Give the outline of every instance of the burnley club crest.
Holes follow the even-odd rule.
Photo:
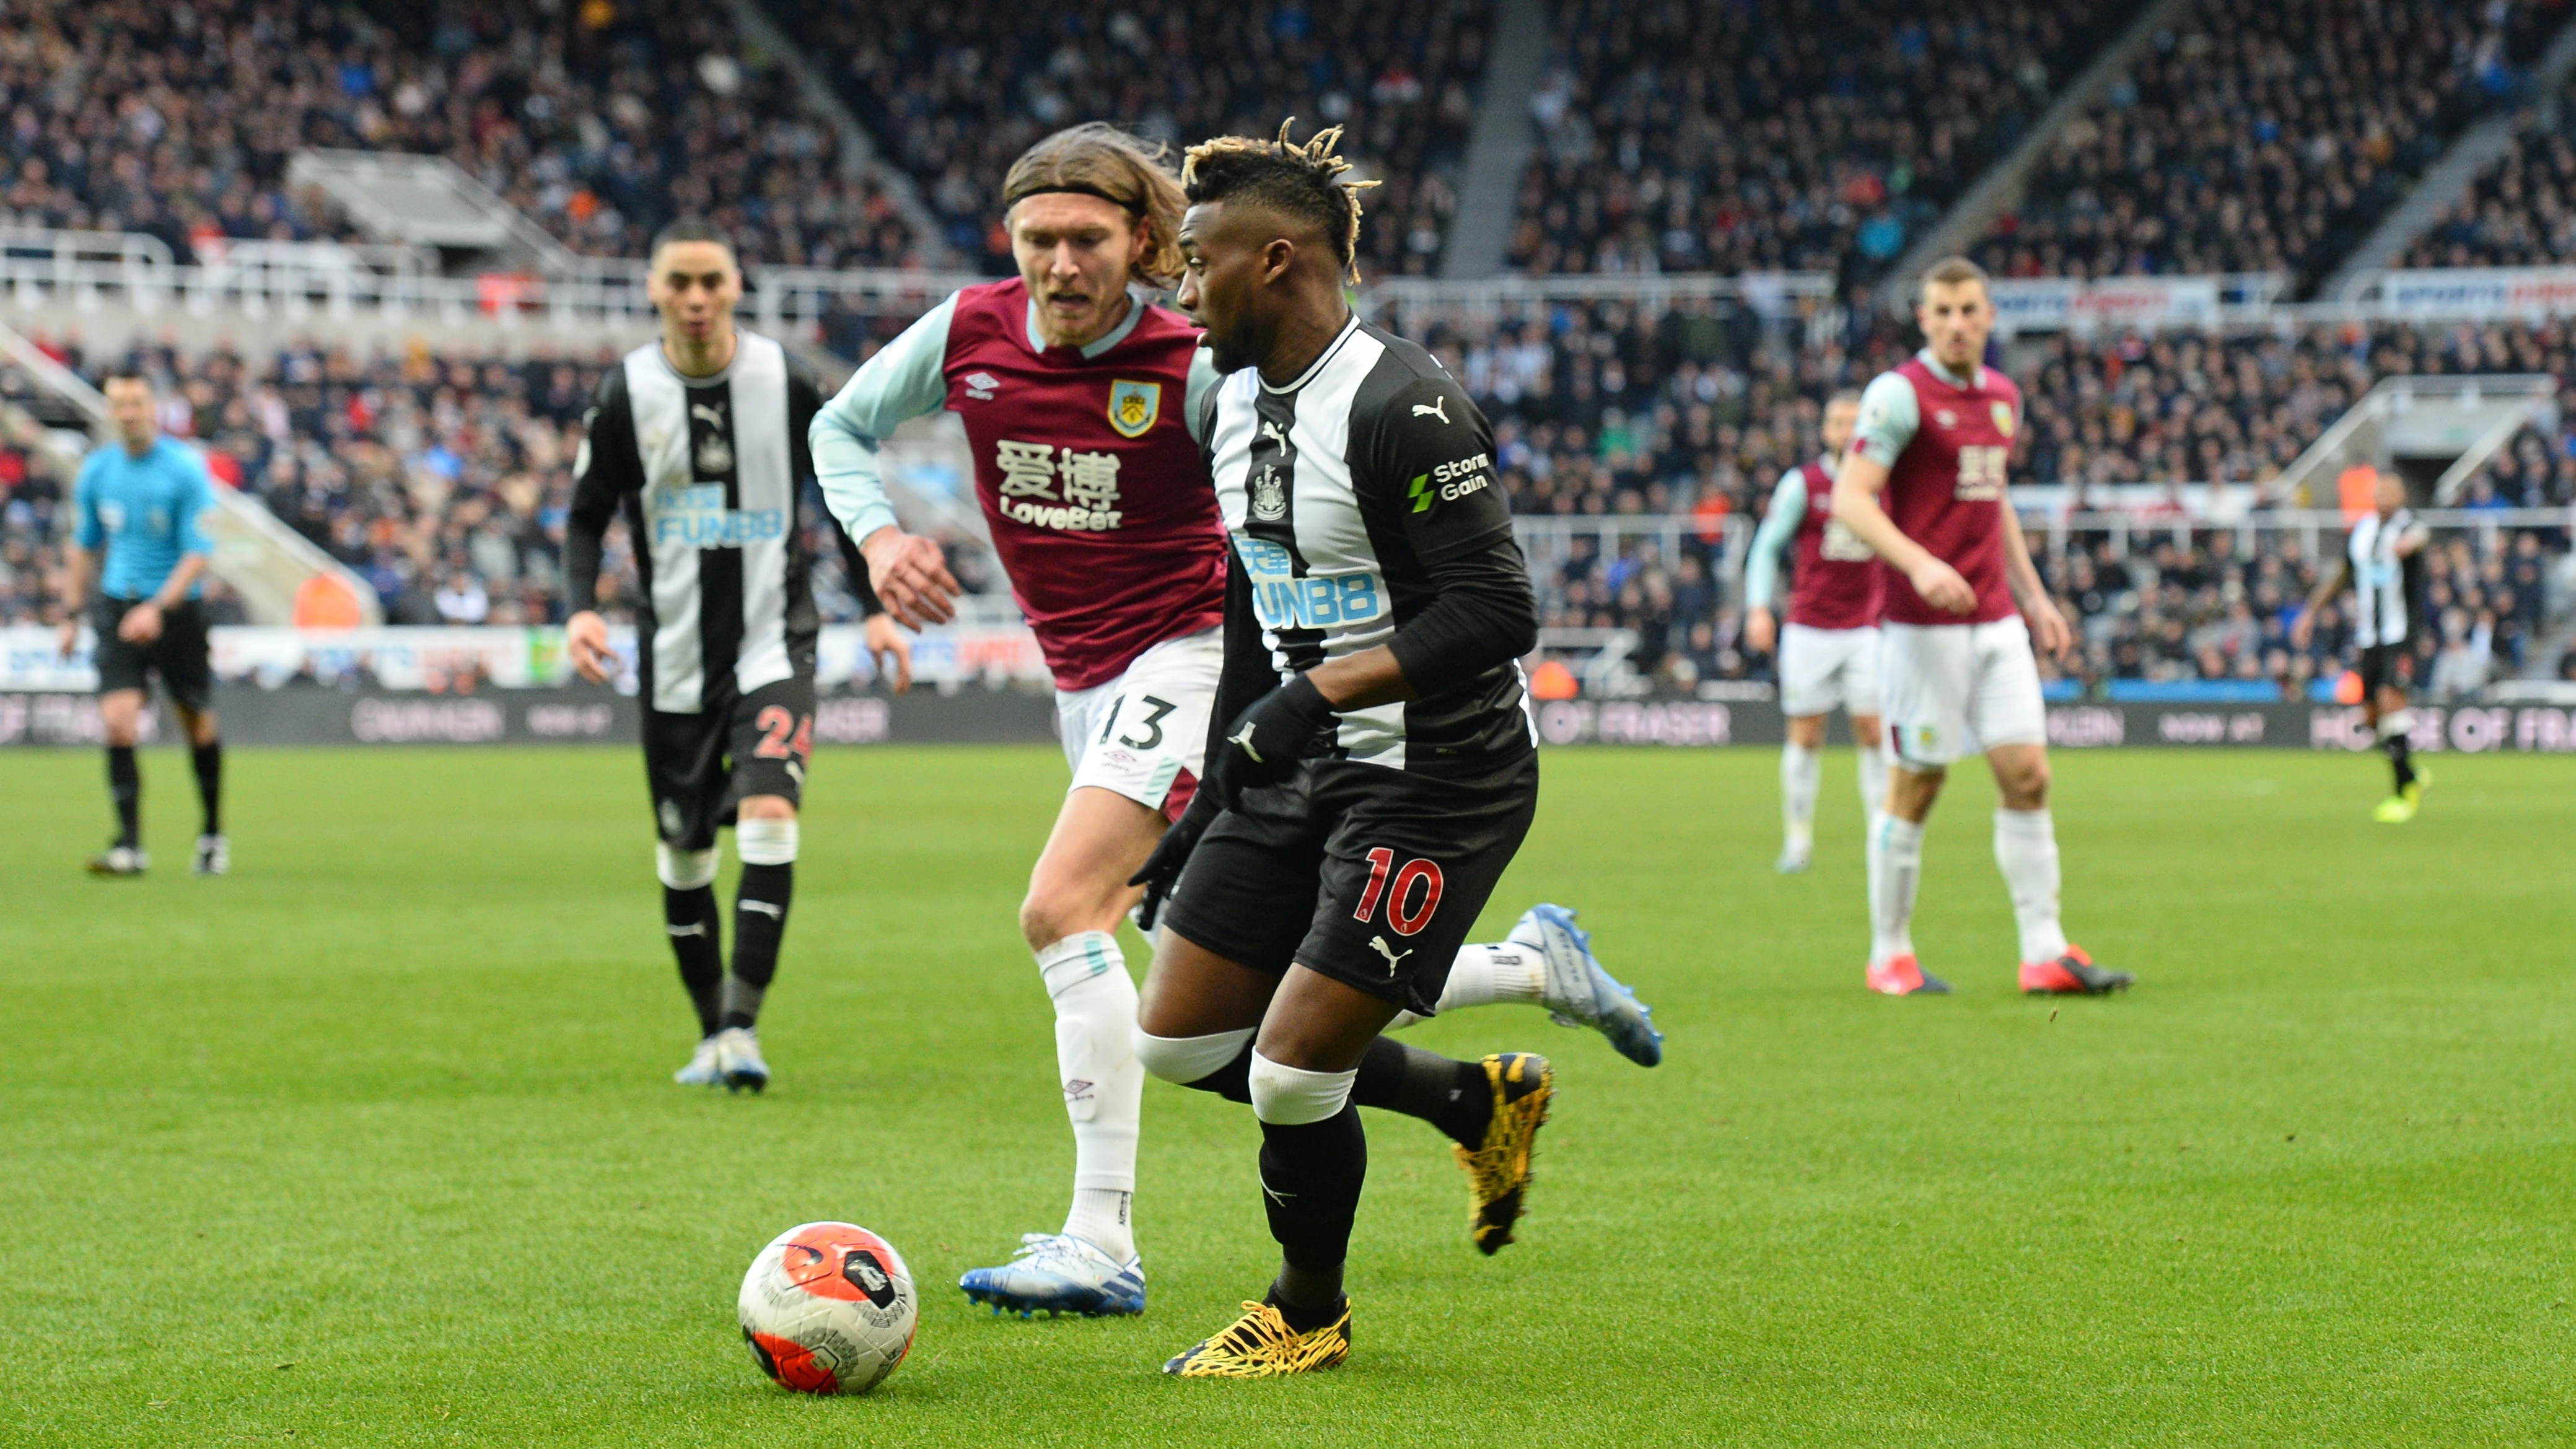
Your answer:
[[[1159,415],[1160,383],[1115,379],[1110,390],[1107,414],[1112,428],[1123,437],[1134,439],[1141,436],[1153,426]]]

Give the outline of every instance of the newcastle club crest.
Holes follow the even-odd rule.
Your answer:
[[[1275,522],[1285,517],[1289,508],[1285,482],[1276,466],[1264,463],[1252,476],[1248,486],[1250,515],[1253,519],[1265,522]]]

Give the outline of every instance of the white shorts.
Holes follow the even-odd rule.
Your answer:
[[[1955,625],[1884,624],[1879,673],[1886,735],[1899,765],[1934,768],[2001,745],[2046,743],[2046,716],[2034,654],[2025,622],[2018,616],[1986,623]]]
[[[1881,636],[1878,628],[1825,629],[1793,623],[1783,625],[1778,654],[1782,713],[1794,718],[1828,714],[1839,706],[1854,715],[1873,715],[1879,712],[1878,656]]]
[[[1190,791],[1175,788],[1200,778],[1211,711],[1223,663],[1222,629],[1214,628],[1151,645],[1118,678],[1083,691],[1057,691],[1058,724],[1074,787],[1102,787],[1175,817]]]

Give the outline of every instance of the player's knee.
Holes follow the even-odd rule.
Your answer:
[[[1046,878],[1033,881],[1018,914],[1024,938],[1032,950],[1038,950],[1073,935],[1092,930],[1114,929],[1117,912],[1116,900],[1101,900],[1098,890],[1083,890],[1079,884]]]
[[[2016,762],[2006,770],[1999,772],[1997,782],[1998,790],[2007,808],[2019,810],[2036,810],[2045,806],[2051,781],[2050,769],[2044,758]]]
[[[662,884],[673,890],[691,890],[712,886],[718,871],[719,851],[712,847],[701,850],[680,849],[660,842],[657,846],[657,874]]]
[[[1257,1120],[1270,1125],[1293,1126],[1322,1121],[1338,1114],[1348,1102],[1357,1071],[1323,1072],[1293,1067],[1270,1060],[1256,1049],[1251,1059],[1247,1082]]]
[[[1802,748],[1811,749],[1820,748],[1824,742],[1826,722],[1822,715],[1791,717],[1787,723],[1787,735],[1790,742]]]
[[[777,866],[791,864],[797,859],[799,836],[798,821],[791,815],[784,817],[771,815],[747,816],[738,819],[736,830],[737,853],[746,865]]]
[[[1181,1086],[1202,1083],[1225,1069],[1241,1056],[1255,1035],[1253,1027],[1190,1037],[1166,1037],[1149,1034],[1140,1024],[1133,1029],[1132,1042],[1136,1058],[1149,1074]]]

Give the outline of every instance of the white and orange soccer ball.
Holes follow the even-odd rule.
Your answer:
[[[779,1236],[759,1253],[745,1277],[738,1298],[739,1325],[754,1357],[768,1376],[792,1390],[822,1394],[867,1392],[899,1366],[912,1344],[919,1305],[908,1269],[897,1252],[879,1236],[854,1224],[827,1221],[803,1224]]]

